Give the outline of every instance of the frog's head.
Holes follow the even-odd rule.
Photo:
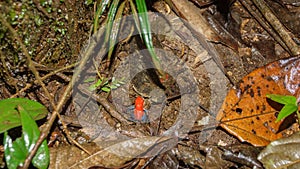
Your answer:
[[[139,110],[143,110],[144,103],[144,99],[140,96],[138,96],[135,101],[135,109]]]

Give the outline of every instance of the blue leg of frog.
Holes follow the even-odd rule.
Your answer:
[[[135,107],[134,106],[130,106],[127,110],[126,113],[129,114],[129,119],[127,119],[133,122],[149,123],[148,112],[148,110],[144,109],[144,115],[143,115],[141,120],[137,120],[134,115],[134,111]]]

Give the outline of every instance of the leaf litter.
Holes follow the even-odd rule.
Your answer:
[[[267,94],[291,95],[296,97],[299,103],[300,95],[299,85],[300,83],[300,61],[299,57],[293,57],[295,58],[284,59],[271,63],[255,70],[243,78],[238,87],[230,90],[216,118],[220,121],[220,126],[227,130],[229,132],[237,137],[242,141],[248,142],[256,146],[265,146],[272,141],[283,137],[285,130],[295,121],[284,120],[277,123],[275,122],[279,112],[282,107],[279,105],[271,101],[267,98]]]
[[[65,154],[66,156],[66,158],[71,157],[70,155],[72,155],[72,151],[70,152]],[[61,163],[57,163],[57,165],[61,165],[65,163],[65,161],[63,160],[61,161],[60,162]],[[63,150],[59,151],[57,151],[57,154],[63,154]],[[49,48],[47,46],[43,47],[45,46],[41,46],[46,50]],[[97,150],[97,148],[95,147],[97,146],[92,146],[92,149]],[[234,59],[239,58],[236,60],[239,60],[241,59],[237,56],[233,56],[236,58]],[[243,59],[248,60],[248,58],[246,59],[244,58],[247,58],[243,56]],[[236,75],[236,72],[232,73],[235,75]],[[188,151],[183,151],[183,153],[185,153]],[[269,45],[267,46],[273,46],[271,45],[273,44]],[[263,44],[263,47],[261,48],[265,48]],[[269,44],[270,43],[266,43],[264,44]],[[235,60],[235,62],[239,62],[237,61]],[[80,154],[79,152],[79,156],[80,158]],[[79,159],[75,159],[73,160],[77,160]],[[77,28],[76,26],[74,29]],[[79,44],[77,47],[78,49]],[[76,30],[75,33],[77,33]],[[71,46],[73,45],[71,44],[70,44]],[[243,69],[240,67],[239,67],[239,68]],[[102,151],[100,150],[98,150],[98,151]],[[76,6],[78,5],[73,5]],[[271,53],[273,52],[268,52]],[[75,21],[74,23],[76,23]],[[246,30],[245,32],[247,32]],[[56,161],[58,162],[60,161]]]

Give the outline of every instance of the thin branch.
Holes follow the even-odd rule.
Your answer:
[[[130,122],[122,115],[124,114],[119,113],[109,101],[105,98],[98,95],[94,93],[90,93],[90,91],[89,91],[81,85],[79,85],[79,87],[80,91],[96,100],[99,103],[103,106],[105,110],[109,112],[111,116],[112,116],[122,123],[128,125],[133,123],[131,122]]]
[[[63,67],[59,69],[53,71],[49,73],[42,77],[41,76],[41,80],[44,80],[58,73],[67,69],[69,69],[77,65],[79,63],[76,63],[69,65],[65,67]],[[21,94],[23,92],[29,89],[34,84],[38,84],[38,80],[35,80],[33,83],[33,84],[32,83],[28,84],[18,92],[11,96],[10,98],[14,98]],[[70,81],[69,79],[68,81]]]
[[[298,45],[294,42],[290,35],[288,30],[286,28],[278,19],[273,13],[264,0],[253,0],[254,3],[265,17],[266,19],[269,23],[275,30],[277,32],[288,47],[291,53],[295,56],[300,54],[300,49]]]
[[[254,0],[252,1],[259,10],[267,22],[265,23],[258,15],[258,13],[254,12],[251,8],[248,1],[240,0],[241,4],[242,3],[261,25],[265,29],[269,32],[274,39],[291,54],[295,56],[300,54],[300,48],[293,40],[289,32],[273,13],[264,0]],[[275,34],[270,28],[273,28],[276,32]]]
[[[52,125],[56,118],[58,114],[64,105],[66,101],[70,98],[71,94],[70,94],[72,90],[73,86],[80,74],[83,69],[92,53],[95,46],[96,45],[95,42],[93,41],[94,43],[90,42],[89,45],[89,46],[85,52],[82,57],[82,59],[79,64],[73,75],[73,77],[72,79],[67,86],[63,94],[58,102],[56,109],[54,110],[52,114],[41,133],[41,134],[34,147],[30,153],[28,157],[28,159],[32,159],[33,158],[35,153],[38,149],[40,145],[41,145],[43,141],[47,136],[48,135]]]
[[[9,30],[12,34],[13,38],[15,38],[19,44],[25,56],[26,56],[27,64],[30,70],[31,70],[38,82],[42,87],[46,95],[49,99],[52,106],[54,110],[55,114],[57,114],[56,106],[55,106],[53,97],[50,94],[45,85],[41,79],[40,75],[39,77],[39,72],[37,71],[25,46],[22,41],[19,37],[17,33],[12,27],[6,20],[2,14],[0,14],[0,19],[3,25],[9,29]],[[23,168],[28,168],[30,164],[31,160],[34,156],[37,150],[33,149],[33,150],[30,154],[25,160]],[[41,144],[42,142],[46,137],[45,138],[41,140]]]
[[[278,42],[285,50],[289,52],[289,50],[287,46],[282,40],[279,35],[274,32],[271,26],[266,20],[265,22],[263,15],[259,12],[253,10],[251,6],[254,5],[252,1],[242,0],[240,0],[241,3],[255,19],[270,35],[274,38],[274,40]]]
[[[22,42],[22,41],[19,37],[17,33],[12,27],[6,20],[2,14],[0,14],[0,19],[3,25],[9,29],[15,39],[16,39],[20,46],[25,56],[26,56],[27,64],[30,70],[31,70],[38,82],[42,87],[47,97],[49,97],[50,102],[53,107],[54,109],[55,107],[55,106],[53,98],[47,89],[45,85],[42,81],[40,75],[39,77],[39,72],[37,71],[31,58],[25,46]]]
[[[9,30],[12,34],[13,38],[15,38],[19,44],[23,52],[26,57],[28,68],[32,71],[35,76],[37,83],[41,85],[46,95],[49,99],[50,103],[54,110],[50,118],[46,124],[44,129],[42,131],[34,147],[27,157],[22,168],[28,168],[32,159],[37,151],[39,147],[42,143],[44,139],[46,139],[55,120],[57,116],[61,117],[59,113],[64,104],[70,96],[69,92],[70,93],[73,85],[76,79],[72,79],[70,83],[68,85],[64,93],[57,106],[56,106],[53,98],[47,89],[34,65],[34,62],[32,61],[28,51],[27,51],[26,47],[22,42],[17,33],[12,27],[6,20],[2,14],[0,14],[0,20],[3,25],[9,29]],[[91,154],[86,150],[70,136],[67,130],[65,130],[68,138],[76,145],[89,154]],[[86,56],[85,62],[81,62],[80,66],[79,64],[79,68],[74,74],[76,78],[78,76],[81,71],[83,67],[87,60]],[[64,128],[65,129],[67,128],[65,124],[62,123]],[[88,56],[90,55],[85,55]]]

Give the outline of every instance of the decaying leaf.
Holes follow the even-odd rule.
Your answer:
[[[258,158],[263,164],[266,169],[299,169],[300,167],[300,133],[298,132],[289,137],[280,139],[272,142],[259,154]]]
[[[205,168],[205,156],[201,154],[200,154],[199,150],[194,149],[191,147],[184,146],[180,145],[178,145],[177,152],[177,157],[185,163],[185,164],[190,166],[193,167]]]
[[[222,150],[218,149],[218,147],[214,146],[200,146],[200,149],[207,153],[206,156],[205,163],[205,167],[203,168],[216,169],[225,168],[229,168],[234,167],[232,168],[237,168],[237,165],[229,161],[224,160],[222,157],[223,153]]]
[[[166,152],[162,154],[161,154],[154,159],[149,165],[149,168],[161,169],[170,168],[178,168],[179,164],[179,162],[176,156],[175,155],[174,151],[171,150]]]
[[[262,168],[262,167],[261,163],[257,160],[257,157],[261,149],[261,148],[248,145],[244,144],[238,144],[236,145],[232,145],[223,147],[219,147],[224,151],[222,158],[230,161],[233,162],[245,165],[252,168],[256,167],[257,168]]]
[[[299,88],[300,80],[300,60],[298,56],[293,58],[285,59],[274,62],[255,70],[243,78],[239,86],[235,89],[230,90],[216,118],[220,122],[220,126],[227,130],[229,132],[237,137],[242,141],[246,141],[256,146],[265,146],[271,141],[281,138],[284,130],[289,124],[285,123],[288,121],[283,121],[276,123],[277,114],[281,107],[275,104],[266,98],[266,94],[292,95],[296,97],[299,103],[300,97],[300,92]]]
[[[88,157],[88,154],[78,148],[79,147],[73,146],[62,146],[60,147],[50,148],[50,162],[49,169],[60,169],[67,168],[74,164],[75,163],[80,161],[83,159]],[[101,148],[94,143],[89,143],[91,144],[86,144],[80,145],[92,153],[96,153],[96,152],[101,150]],[[92,167],[96,163],[100,163],[101,161],[100,162],[94,161],[96,162],[91,161],[90,164]],[[85,167],[88,168],[88,167],[89,166]]]
[[[152,150],[153,151],[159,153],[159,150],[164,146],[155,146],[158,145],[168,144],[168,141],[173,141],[168,137],[145,137],[141,138],[136,138],[117,143],[105,148],[101,148],[98,144],[92,144],[84,145],[82,146],[92,153],[91,157],[76,147],[72,146],[58,148],[50,150],[51,161],[49,168],[61,169],[59,168],[88,168],[94,166],[112,167],[116,167],[121,166],[127,162],[139,157],[148,153],[153,154]]]

